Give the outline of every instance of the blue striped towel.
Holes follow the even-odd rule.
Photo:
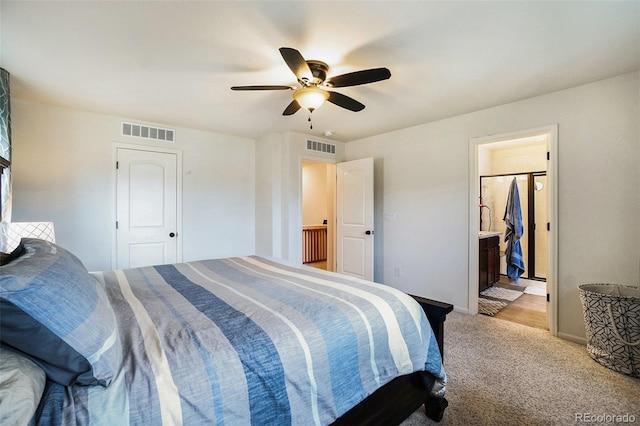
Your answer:
[[[524,272],[525,268],[520,239],[524,233],[521,208],[518,188],[515,176],[510,185],[505,212],[503,220],[506,222],[505,241],[508,243],[506,252],[507,266],[507,275],[512,279],[517,282],[519,278]]]

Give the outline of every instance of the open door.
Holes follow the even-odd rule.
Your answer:
[[[367,158],[337,164],[336,208],[337,212],[336,241],[337,272],[354,276],[369,280],[373,280],[374,209],[373,158]]]

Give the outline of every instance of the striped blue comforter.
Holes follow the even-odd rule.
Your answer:
[[[39,424],[162,425],[288,425],[329,424],[394,377],[423,369],[432,374],[434,385],[432,393],[443,396],[445,376],[438,347],[428,322],[419,305],[409,296],[390,287],[323,271],[295,268],[262,258],[250,256],[95,273],[96,279],[103,284],[117,316],[124,357],[124,366],[109,387],[93,386],[75,386],[68,388],[49,382],[40,409]]]

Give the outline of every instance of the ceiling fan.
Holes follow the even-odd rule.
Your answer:
[[[297,78],[300,87],[287,85],[267,85],[233,86],[231,90],[243,91],[256,90],[294,90],[293,99],[283,112],[285,116],[292,115],[302,108],[312,112],[327,101],[343,108],[356,112],[365,108],[364,104],[348,96],[328,89],[346,87],[371,83],[391,78],[391,72],[386,68],[375,68],[358,71],[327,78],[329,67],[326,63],[316,60],[305,60],[298,50],[282,46],[279,50],[285,62]]]

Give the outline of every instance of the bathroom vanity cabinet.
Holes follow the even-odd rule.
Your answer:
[[[500,275],[500,261],[499,234],[495,235],[490,235],[480,236],[479,241],[479,291],[482,291],[499,281]]]

